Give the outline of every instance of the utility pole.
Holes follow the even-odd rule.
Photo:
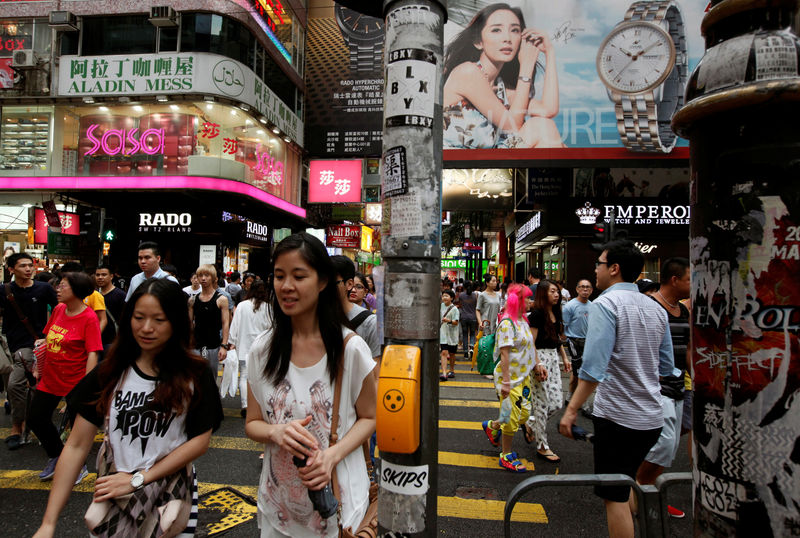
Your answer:
[[[690,236],[692,317],[693,417],[694,536],[800,536],[800,352],[800,288],[796,285],[800,267],[800,182],[796,179],[800,157],[800,136],[794,120],[800,113],[800,75],[797,48],[800,29],[800,1],[765,1],[715,0],[700,26],[709,48],[687,83],[687,105],[672,118],[675,131],[690,140],[692,180]]]
[[[433,536],[437,535],[438,384],[440,310],[442,130],[442,96],[443,26],[446,21],[446,0],[383,0],[383,14],[385,21],[385,70],[382,177],[383,196],[382,253],[385,265],[384,326],[385,343],[415,346],[421,348],[420,411],[420,444],[412,454],[400,454],[381,451],[382,471],[412,472],[425,478],[403,488],[394,487],[382,479],[378,505],[379,534],[397,536]]]

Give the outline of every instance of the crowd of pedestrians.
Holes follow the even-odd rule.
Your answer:
[[[374,282],[344,256],[329,256],[320,241],[303,232],[288,237],[275,247],[271,279],[265,281],[250,273],[221,275],[213,265],[200,265],[181,290],[173,268],[162,266],[157,243],[141,243],[137,255],[140,272],[132,277],[127,292],[108,266],[99,266],[90,274],[72,262],[34,279],[33,259],[25,253],[11,255],[6,262],[13,281],[2,286],[3,334],[12,355],[12,369],[3,377],[12,419],[7,449],[18,450],[30,429],[48,457],[38,478],[53,481],[47,509],[37,536],[52,536],[72,485],[87,476],[86,459],[98,427],[107,431],[97,462],[98,478],[87,520],[96,534],[134,533],[193,534],[197,518],[197,479],[192,462],[205,452],[222,419],[218,369],[235,368],[246,435],[266,445],[258,493],[261,536],[337,535],[339,527],[357,525],[366,513],[370,480],[359,446],[374,437],[377,381],[381,349]],[[516,473],[527,469],[511,446],[518,430],[538,457],[554,464],[562,460],[550,447],[546,424],[566,404],[560,374],[569,372],[569,398],[558,431],[569,438],[581,409],[593,419],[595,472],[624,474],[649,485],[674,461],[681,435],[691,428],[691,394],[687,360],[689,341],[689,264],[684,258],[663,261],[660,282],[638,281],[644,257],[632,243],[622,240],[605,245],[596,262],[595,278],[578,280],[573,299],[565,287],[532,269],[525,284],[501,283],[489,273],[481,283],[443,281],[440,311],[440,383],[454,378],[456,353],[471,359],[480,336],[494,338],[492,379],[502,407],[499,417],[481,423],[488,440],[499,449],[499,467]],[[626,536],[632,530],[634,505],[629,488],[598,486],[595,491],[604,501],[611,536]],[[314,507],[305,492],[323,488],[336,475],[345,492],[337,492],[342,514],[327,517]],[[130,452],[131,438],[153,435],[146,449]],[[169,425],[146,433],[145,420]],[[331,431],[335,403],[338,407],[338,431]],[[62,399],[67,401],[66,411],[53,417]],[[137,502],[109,502],[130,494]],[[670,515],[682,518],[682,511],[669,506]],[[593,281],[601,294],[592,301]],[[61,428],[70,434],[64,444]]]

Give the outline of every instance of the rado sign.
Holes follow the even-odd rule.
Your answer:
[[[245,237],[251,239],[265,242],[269,242],[269,227],[266,225],[248,220],[246,223],[246,230]]]
[[[192,217],[190,213],[139,213],[139,232],[191,232]]]

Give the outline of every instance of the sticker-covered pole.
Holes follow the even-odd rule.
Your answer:
[[[381,485],[378,504],[378,522],[380,535],[433,536],[437,533],[438,376],[441,287],[440,281],[441,226],[442,117],[441,82],[443,51],[443,27],[446,17],[444,1],[415,0],[385,1],[385,78],[382,170],[383,214],[381,250],[384,262],[384,306],[383,317],[385,344],[415,345],[421,349],[420,408],[420,444],[412,454],[401,454],[381,451]],[[396,477],[415,477],[410,481]],[[380,407],[382,395],[378,394]]]
[[[676,132],[690,140],[692,182],[690,240],[692,292],[692,359],[694,388],[693,417],[694,536],[800,536],[800,287],[797,280],[800,273],[800,135],[794,118],[800,117],[800,41],[798,37],[800,2],[795,0],[770,2],[727,0],[715,2],[701,24],[709,48],[688,82],[686,106],[672,119]]]

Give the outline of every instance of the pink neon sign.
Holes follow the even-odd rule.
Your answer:
[[[148,129],[142,132],[141,136],[137,139],[138,128],[131,129],[127,131],[127,138],[125,129],[107,129],[99,140],[93,133],[100,126],[97,124],[92,124],[87,130],[86,135],[93,145],[84,155],[93,155],[101,148],[106,155],[112,156],[124,151],[127,140],[131,150],[124,152],[125,156],[140,152],[150,155],[163,154],[165,145],[165,129]],[[109,140],[116,138],[119,142],[118,146],[114,148],[109,146]],[[156,136],[156,144],[154,145],[147,139],[152,136]]]
[[[267,183],[274,185],[280,185],[283,183],[284,173],[284,164],[267,153],[260,153],[257,149],[256,153],[257,165],[251,168],[255,171],[263,174]]]

